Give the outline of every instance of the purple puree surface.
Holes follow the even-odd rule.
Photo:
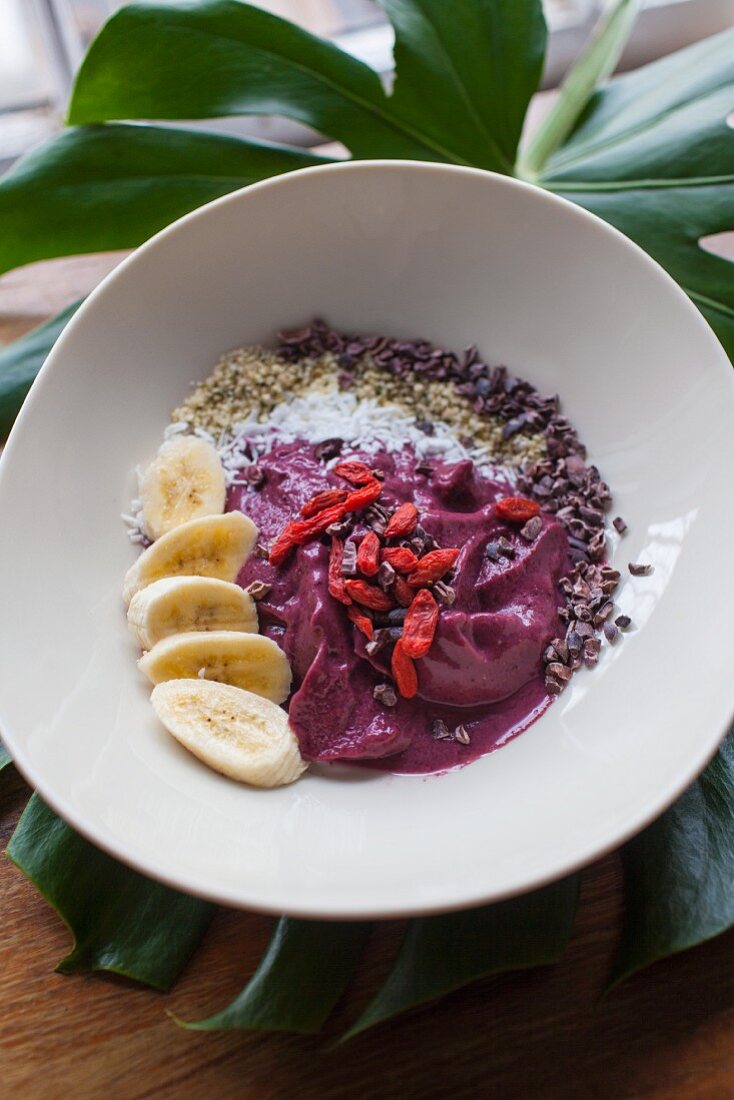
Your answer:
[[[261,630],[284,648],[293,668],[294,690],[287,709],[305,758],[317,761],[357,761],[398,773],[429,773],[463,765],[491,751],[526,728],[551,702],[544,688],[542,654],[550,639],[564,632],[558,616],[558,582],[570,569],[566,531],[552,516],[544,515],[541,534],[530,544],[496,514],[495,501],[514,493],[500,472],[492,478],[478,473],[471,462],[448,464],[434,461],[431,477],[415,472],[417,460],[412,449],[366,457],[345,447],[342,458],[362,458],[385,474],[381,503],[391,508],[409,499],[419,508],[422,526],[444,547],[460,547],[453,606],[443,608],[430,652],[417,663],[419,695],[389,708],[373,699],[373,687],[388,680],[389,648],[370,658],[365,651],[365,638],[348,620],[345,608],[330,596],[327,586],[329,546],[319,539],[295,550],[283,566],[274,569],[264,558],[252,555],[237,580],[244,586],[257,579],[273,586],[259,605]],[[261,542],[268,544],[311,496],[329,486],[345,487],[344,481],[328,471],[309,443],[278,444],[257,462],[265,480],[259,490],[239,485],[229,490],[228,509],[241,509],[259,526]],[[432,723],[440,717],[452,731],[461,723],[471,736],[470,745],[433,738]],[[503,535],[511,542],[517,556],[493,562],[486,555],[487,543]],[[365,530],[357,523],[355,535]]]

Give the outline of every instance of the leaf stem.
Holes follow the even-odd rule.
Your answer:
[[[537,180],[549,158],[570,133],[596,88],[613,73],[632,29],[639,7],[640,0],[616,0],[596,24],[589,43],[580,57],[565,76],[553,107],[533,136],[520,151],[516,172],[520,177],[533,181]]]

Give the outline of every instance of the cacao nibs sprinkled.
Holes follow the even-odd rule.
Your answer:
[[[615,618],[614,622],[617,627],[621,630],[625,630],[629,628],[631,624],[632,620],[628,615],[622,614]]]
[[[599,609],[593,617],[593,624],[597,627],[601,626],[612,614],[614,606],[612,601],[606,601]]]
[[[590,623],[581,621],[577,621],[574,626],[574,631],[583,639],[589,638],[594,636],[594,629]]]
[[[343,448],[344,442],[341,438],[332,438],[323,441],[315,445],[314,450],[315,457],[320,461],[328,461],[340,455]]]
[[[564,665],[558,662],[551,662],[547,667],[546,672],[548,675],[552,675],[563,681],[567,681],[571,677],[572,673],[571,669]]]
[[[390,628],[381,628],[374,631],[373,637],[365,646],[365,650],[369,656],[373,656],[381,650],[399,639],[402,633],[401,627],[392,627]]]
[[[509,559],[513,559],[516,555],[516,551],[514,547],[505,536],[501,536],[498,541],[498,551],[500,555]]]
[[[432,724],[432,734],[435,740],[445,740],[451,738],[451,734],[447,725],[442,719],[435,719]]]
[[[500,557],[499,544],[495,541],[491,541],[487,544],[486,551],[486,555],[491,561],[495,562],[499,561]]]
[[[354,523],[347,518],[331,524],[325,530],[327,535],[339,538],[343,540],[354,530]]]
[[[619,630],[613,622],[608,621],[604,623],[603,631],[607,640],[610,644],[614,644],[619,634]]]
[[[398,626],[402,624],[407,614],[407,608],[399,607],[387,612],[374,612],[374,621],[379,626]]]
[[[373,690],[373,698],[384,706],[389,707],[394,707],[397,702],[397,696],[395,691],[392,686],[386,683],[382,683],[375,686]]]
[[[382,562],[379,567],[377,574],[377,581],[380,587],[385,591],[390,590],[394,585],[396,577],[396,570],[387,562]]]
[[[456,598],[456,593],[454,588],[442,581],[437,581],[433,587],[433,591],[436,598],[440,603],[446,606],[452,606]]]
[[[464,725],[458,725],[454,731],[453,736],[454,740],[463,745],[469,745],[471,739],[469,734]]]
[[[389,518],[389,514],[385,508],[378,503],[374,503],[364,514],[364,522],[381,538],[384,536]]]
[[[255,548],[254,553],[254,557],[267,560],[269,556],[269,550],[267,546],[260,542],[258,542]]]
[[[239,473],[239,478],[238,482],[244,482],[255,491],[261,490],[265,483],[266,479],[265,473],[259,465],[254,463],[243,468]]]
[[[629,571],[632,576],[647,576],[652,574],[654,570],[653,564],[633,563],[629,563],[628,566]]]
[[[522,538],[529,542],[535,541],[541,532],[542,526],[542,520],[540,516],[536,516],[528,520],[520,530],[520,534]]]
[[[350,577],[357,576],[357,545],[353,540],[349,539],[344,544],[341,570],[342,575]]]
[[[628,529],[627,525],[623,518],[617,515],[612,522],[615,529],[622,536]]]
[[[405,341],[376,336],[345,335],[334,331],[324,321],[316,320],[309,325],[281,336],[278,353],[291,363],[303,359],[315,361],[327,354],[335,355],[340,367],[348,372],[360,370],[360,366],[383,370],[389,375],[404,377],[412,374],[428,383],[451,382],[477,416],[505,421],[504,436],[506,441],[520,432],[536,435],[546,430],[558,413],[558,399],[543,397],[528,383],[510,376],[505,367],[491,367],[480,360],[475,348],[470,356],[465,353],[459,355],[421,340]],[[561,421],[556,427],[559,439],[567,438],[572,430]],[[433,422],[425,416],[418,416],[419,426],[429,434]],[[470,447],[474,445],[474,439],[464,433],[459,440]]]
[[[375,501],[365,512],[365,521],[371,524],[376,519],[384,520],[386,524],[389,519],[390,515],[389,511],[381,504]]]
[[[253,581],[244,590],[249,594],[254,601],[259,601],[269,594],[273,584],[261,581]]]

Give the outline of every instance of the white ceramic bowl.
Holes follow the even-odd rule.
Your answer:
[[[732,706],[734,580],[731,568],[734,385],[728,359],[696,309],[660,268],[617,232],[575,206],[529,185],[479,171],[407,162],[376,162],[308,169],[236,192],[180,220],[135,253],[94,292],[62,335],[34,387],[0,464],[0,670],[0,729],[20,769],[57,812],[92,841],[150,876],[223,903],[310,916],[399,915],[467,906],[524,891],[570,871],[625,839],[664,809],[707,762],[728,724]],[[211,772],[177,745],[155,721],[120,604],[121,578],[135,555],[118,516],[129,503],[134,466],[154,453],[171,409],[228,348],[261,341],[316,314],[347,330],[425,337],[456,349],[476,341],[484,356],[557,393],[615,493],[615,508],[630,526],[613,559],[625,573],[618,602],[636,626],[590,673],[583,671],[543,718],[508,746],[459,771],[428,779],[359,771],[310,774],[292,787],[271,791],[248,790]],[[651,561],[654,575],[629,579],[627,561]]]

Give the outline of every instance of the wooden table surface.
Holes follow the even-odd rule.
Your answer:
[[[378,987],[402,930],[396,922],[380,925],[348,995],[323,1036],[306,1038],[267,1034],[204,1034],[181,1031],[166,1014],[169,1009],[184,1018],[199,1018],[223,1007],[245,985],[266,945],[273,922],[267,917],[220,909],[203,944],[171,993],[164,995],[103,975],[58,976],[52,969],[69,948],[68,932],[20,873],[6,860],[0,861],[2,964],[0,971],[0,1094],[17,1100],[156,1097],[336,1100],[347,1098],[518,1097],[524,1100],[618,1100],[645,1097],[708,1100],[734,1098],[734,933],[638,974],[604,1001],[602,991],[617,939],[622,902],[618,860],[612,856],[587,869],[573,938],[564,961],[555,967],[485,981],[337,1048],[333,1041]],[[18,336],[90,289],[117,259],[106,255],[31,266],[0,279],[0,344]],[[4,848],[29,791],[12,770],[0,777],[0,826]]]

